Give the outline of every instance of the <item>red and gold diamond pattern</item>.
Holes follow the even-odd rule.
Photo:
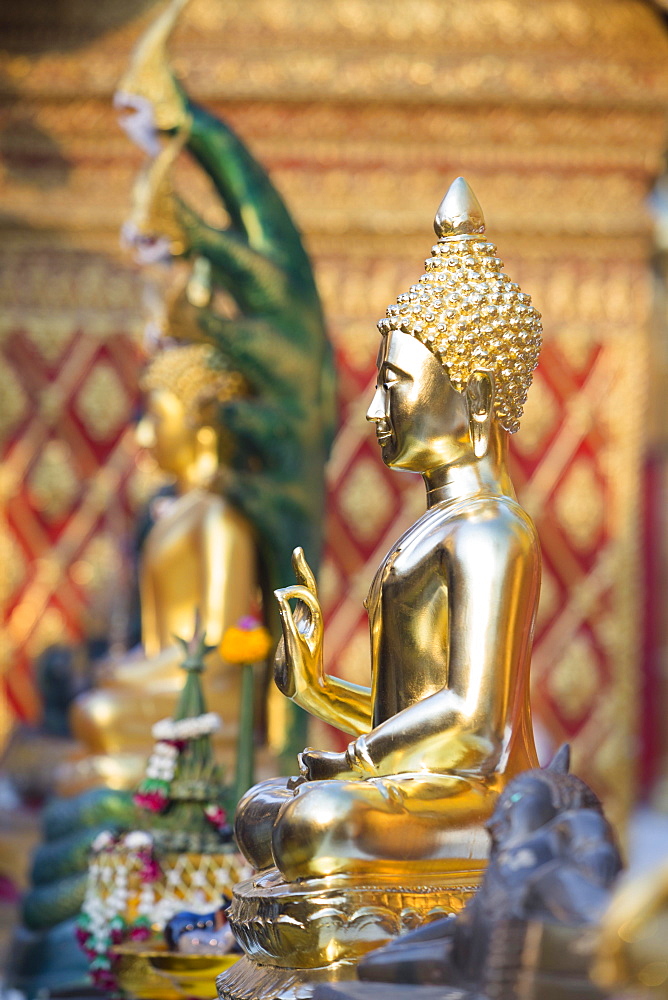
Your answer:
[[[19,718],[35,719],[40,709],[29,664],[51,642],[77,643],[85,636],[114,633],[114,620],[123,609],[123,586],[128,571],[127,540],[134,507],[128,496],[133,480],[140,478],[131,422],[137,401],[137,372],[141,359],[130,327],[137,322],[137,283],[132,275],[101,257],[97,262],[75,255],[76,260],[53,261],[47,275],[46,260],[11,261],[9,269],[21,272],[21,295],[28,299],[31,288],[42,305],[46,280],[52,296],[50,315],[18,302],[15,318],[10,308],[0,331],[0,367],[4,399],[0,445],[2,459],[0,544],[3,572],[0,630],[0,667],[8,698]],[[92,324],[85,312],[86,303],[114,285],[124,284],[127,310],[110,301],[106,318],[98,312]]]

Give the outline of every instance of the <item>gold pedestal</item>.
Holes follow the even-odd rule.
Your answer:
[[[315,984],[354,978],[356,964],[365,953],[426,922],[459,912],[480,884],[485,863],[467,863],[467,869],[429,876],[376,877],[372,880],[339,876],[287,884],[275,868],[235,887],[229,918],[235,934],[247,955],[217,978],[217,989],[220,1000],[308,1000]]]

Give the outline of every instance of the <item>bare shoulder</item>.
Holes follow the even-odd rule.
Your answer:
[[[197,509],[202,517],[210,517],[214,519],[226,519],[230,517],[239,516],[234,507],[230,504],[228,500],[218,493],[211,491],[202,491],[199,495],[197,501]]]
[[[438,525],[439,545],[452,556],[477,553],[479,558],[484,560],[488,554],[494,553],[497,558],[504,552],[510,557],[518,553],[526,554],[539,551],[537,533],[532,519],[518,503],[509,497],[479,497],[449,516],[445,516]]]
[[[455,505],[431,508],[402,536],[390,552],[384,565],[400,573],[412,572],[426,564],[433,568],[435,563],[442,562],[448,577],[454,564],[466,564],[469,573],[485,575],[492,567],[504,573],[521,563],[526,568],[536,570],[540,565],[540,550],[536,531],[530,516],[511,497],[478,497]]]
[[[198,514],[200,518],[200,522],[204,530],[210,531],[222,528],[227,530],[252,531],[247,518],[233,505],[225,497],[213,492],[206,492],[201,495],[198,502]]]

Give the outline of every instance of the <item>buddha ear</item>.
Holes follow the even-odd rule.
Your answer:
[[[217,446],[217,435],[215,430],[211,426],[205,425],[199,427],[196,432],[197,450],[197,465],[199,474],[199,478],[203,481],[213,476],[217,470],[218,465]]]
[[[474,453],[477,458],[485,457],[488,449],[494,401],[494,377],[491,372],[483,370],[476,370],[471,375],[466,386],[466,397],[469,425],[469,435]]]
[[[207,424],[204,424],[197,428],[196,436],[199,447],[203,450],[215,450],[217,438],[216,432],[213,427]]]

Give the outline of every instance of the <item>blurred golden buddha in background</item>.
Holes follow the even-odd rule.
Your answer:
[[[322,617],[313,576],[298,549],[294,557],[298,584],[278,592],[284,636],[275,661],[278,687],[311,713],[354,737],[342,754],[305,750],[300,756],[300,777],[287,782],[276,778],[252,788],[238,806],[236,837],[248,860],[260,870],[275,864],[286,881],[335,875],[372,876],[469,871],[484,864],[488,842],[483,827],[508,780],[536,762],[529,704],[529,667],[540,580],[540,549],[532,521],[518,504],[507,468],[508,433],[516,432],[541,345],[541,319],[525,294],[504,275],[494,246],[485,240],[483,215],[471,189],[461,177],[453,184],[436,217],[438,240],[419,282],[382,319],[377,389],[366,418],[374,424],[383,460],[390,467],[421,473],[427,492],[427,511],[390,550],[373,580],[367,599],[371,644],[371,687],[351,683],[324,673]]]
[[[251,525],[215,488],[223,444],[215,416],[216,406],[246,393],[242,376],[210,367],[213,348],[202,344],[161,350],[151,362],[141,380],[145,396],[145,414],[138,427],[138,442],[151,451],[161,469],[175,478],[176,498],[163,498],[155,505],[158,515],[141,551],[139,580],[141,603],[142,647],[118,663],[107,664],[97,690],[76,699],[71,717],[74,734],[94,754],[117,757],[115,785],[130,783],[136,766],[140,765],[152,746],[151,724],[171,713],[183,683],[182,654],[174,637],[191,637],[198,609],[208,644],[218,646],[226,629],[254,610],[258,595],[256,542]],[[226,666],[216,650],[209,655],[204,685],[208,707],[222,716],[221,745],[232,754],[235,749],[240,678],[239,668]],[[100,768],[100,776],[109,777],[115,766],[112,761]]]

